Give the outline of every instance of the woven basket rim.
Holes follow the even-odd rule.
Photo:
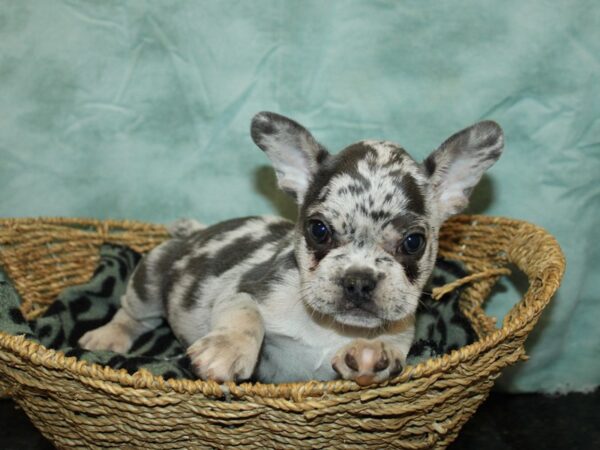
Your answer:
[[[527,233],[528,238],[527,245],[543,246],[548,261],[535,277],[536,286],[530,286],[523,298],[519,299],[505,318],[502,327],[473,343],[444,355],[426,360],[416,365],[406,367],[400,376],[393,380],[376,386],[360,387],[354,382],[345,380],[300,382],[280,384],[246,383],[237,384],[232,382],[221,384],[211,381],[183,379],[172,379],[166,380],[143,369],[131,375],[124,369],[116,369],[66,356],[62,351],[47,348],[22,336],[16,336],[0,331],[0,346],[35,364],[40,364],[50,370],[60,370],[96,387],[108,388],[103,383],[110,383],[110,392],[147,389],[165,394],[172,392],[204,395],[210,397],[250,398],[256,396],[299,401],[305,398],[363,390],[366,395],[377,395],[384,390],[389,394],[403,391],[403,382],[432,376],[435,372],[446,371],[489,350],[525,328],[529,323],[536,320],[557,289],[564,273],[565,263],[563,254],[555,238],[542,228],[524,221],[500,217],[477,215],[458,215],[448,221],[474,224],[517,225],[519,234]],[[35,224],[78,225],[132,230],[147,227],[149,223],[133,220],[104,220],[88,218],[41,217],[37,218],[0,218],[0,225]],[[519,248],[509,249],[509,257],[514,263],[519,257]],[[0,250],[0,264],[6,264]],[[539,288],[542,292],[532,292]]]

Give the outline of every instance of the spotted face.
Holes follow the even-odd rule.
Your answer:
[[[252,136],[258,146],[266,152],[275,167],[280,186],[295,196],[300,209],[295,238],[295,249],[301,281],[301,296],[308,309],[331,318],[342,325],[367,328],[377,328],[403,319],[414,314],[423,288],[433,269],[437,252],[439,227],[444,220],[466,206],[468,195],[483,173],[500,155],[502,147],[502,132],[494,122],[482,122],[450,137],[421,164],[414,161],[406,151],[396,144],[384,141],[361,141],[332,156],[303,127],[287,118],[271,113],[259,113],[252,121]]]
[[[380,141],[362,141],[323,161],[306,194],[300,213],[296,243],[296,252],[301,272],[303,299],[311,309],[333,317],[339,322],[350,326],[373,327],[400,320],[414,313],[421,291],[433,268],[437,245],[437,228],[430,223],[430,197],[427,178],[421,167],[400,147],[393,143]]]

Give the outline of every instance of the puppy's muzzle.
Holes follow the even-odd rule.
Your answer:
[[[346,299],[358,307],[361,307],[372,300],[373,293],[377,285],[377,280],[374,272],[369,269],[349,269],[342,278],[341,283],[344,293]]]

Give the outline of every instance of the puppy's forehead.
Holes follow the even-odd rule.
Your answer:
[[[362,141],[348,147],[339,153],[328,158],[317,173],[307,193],[300,217],[306,217],[319,212],[324,213],[332,219],[343,216],[346,222],[354,216],[358,221],[381,222],[388,221],[399,214],[408,213],[419,216],[427,215],[426,177],[422,169],[400,145],[388,141]]]

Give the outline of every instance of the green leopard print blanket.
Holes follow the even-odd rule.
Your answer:
[[[77,342],[84,333],[108,322],[117,310],[128,279],[142,255],[126,247],[104,243],[100,251],[100,261],[89,283],[70,287],[64,290],[41,317],[28,323],[20,313],[18,297],[8,280],[0,281],[0,330],[16,335],[25,335],[49,348],[60,350],[69,356],[119,369],[124,368],[131,374],[142,368],[165,378],[195,378],[184,349],[174,336],[165,320],[159,327],[139,337],[127,354],[119,354],[109,351],[89,351],[78,347]],[[422,296],[417,314],[416,336],[408,358],[408,363],[413,364],[451,351],[474,341],[475,334],[470,324],[460,311],[458,305],[461,289],[457,289],[435,302],[426,293]],[[464,271],[457,263],[438,259],[430,287],[440,286],[466,275]]]

